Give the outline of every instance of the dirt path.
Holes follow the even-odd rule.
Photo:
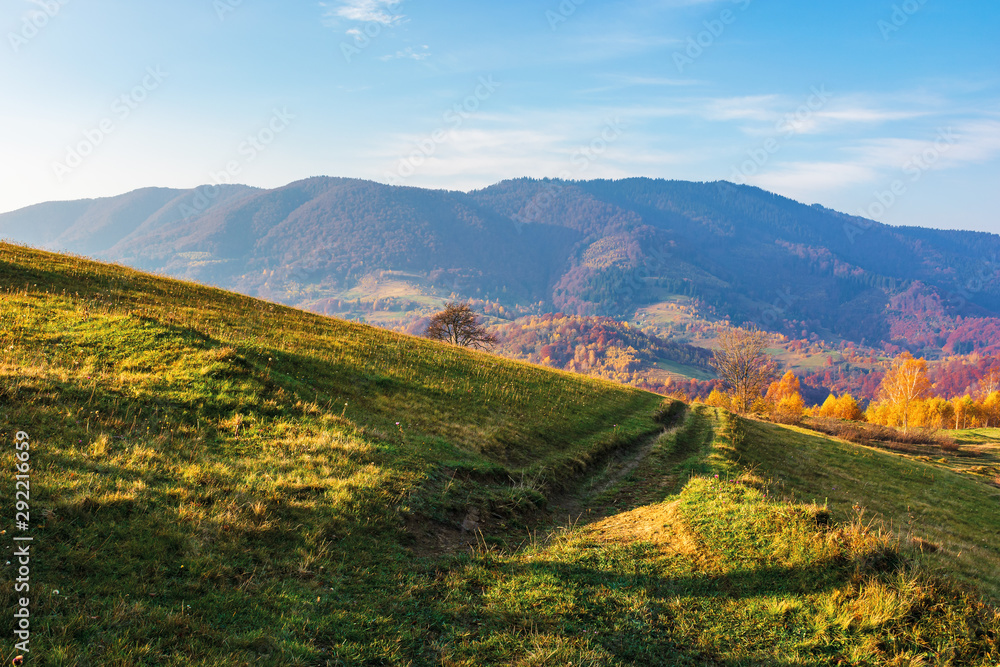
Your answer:
[[[655,447],[658,440],[663,437],[676,434],[680,429],[682,425],[678,425],[667,429],[646,441],[640,448],[621,468],[617,470],[602,484],[591,494],[591,497],[597,497],[611,489],[627,478],[643,461],[647,459]]]
[[[677,490],[682,480],[680,466],[702,448],[712,430],[706,418],[700,411],[685,409],[675,420],[673,424],[610,457],[603,467],[594,470],[568,492],[549,498],[547,511],[535,517],[528,534],[538,536],[557,532],[577,525],[590,526],[614,516],[627,514],[645,507],[643,511],[655,514],[660,511],[648,506],[658,504]],[[428,522],[417,522],[407,526],[407,532],[415,539],[411,547],[416,555],[433,556],[469,549],[481,539],[481,531],[488,534],[493,532],[488,522],[482,522],[478,510],[472,507],[461,528]],[[658,443],[663,443],[664,449],[658,449]]]
[[[662,434],[677,430],[677,426],[648,437],[624,458],[617,458],[609,463],[604,470],[594,473],[575,491],[551,500],[550,505],[553,516],[557,521],[568,520],[571,525],[581,520],[584,515],[589,515],[593,519],[600,518],[604,513],[594,514],[590,506],[593,499],[620,483],[630,474],[650,455]]]
[[[558,526],[586,524],[651,503],[657,502],[674,492],[682,480],[678,467],[704,446],[712,432],[705,416],[698,412],[685,411],[678,423],[645,440],[626,455],[613,460],[602,470],[595,472],[572,493],[550,501],[552,516]],[[673,436],[673,446],[669,453],[660,453],[658,460],[650,461],[660,439]],[[628,479],[647,461],[649,466],[642,479]]]
[[[557,526],[589,524],[609,516],[633,510],[641,506],[659,502],[676,491],[684,480],[684,471],[679,467],[705,447],[714,435],[708,415],[697,409],[685,411],[676,424],[645,440],[626,454],[610,462],[605,469],[595,472],[572,493],[551,501],[552,517]],[[663,442],[668,450],[657,450],[657,442]],[[673,442],[659,440],[671,437]]]

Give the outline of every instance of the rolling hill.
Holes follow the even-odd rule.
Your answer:
[[[987,481],[934,464],[848,444],[771,425],[755,425],[703,406],[685,406],[633,388],[470,351],[107,264],[0,243],[0,429],[10,443],[21,430],[30,438],[30,529],[9,527],[5,536],[31,534],[31,660],[43,664],[161,665],[338,664],[439,665],[995,664],[1000,655],[1000,617],[990,600],[995,593],[997,491]],[[942,530],[934,512],[911,522],[902,544],[892,531],[908,497],[953,516],[960,526]],[[824,495],[825,474],[848,488],[829,505],[799,502]],[[914,550],[909,539],[920,536],[936,548],[931,555]],[[787,472],[789,448],[801,453],[795,478]],[[2,588],[0,604],[17,607],[12,587]],[[0,462],[13,470],[16,450],[5,447]],[[988,434],[977,434],[976,451],[992,451]],[[14,478],[2,481],[4,498],[14,498]],[[860,523],[847,502],[870,509]],[[565,513],[583,517],[576,527],[564,523]],[[974,543],[977,559],[961,556]],[[780,474],[786,487],[767,483]]]

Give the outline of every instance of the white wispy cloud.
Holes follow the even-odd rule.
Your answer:
[[[709,99],[705,101],[704,112],[709,119],[726,121],[731,120],[742,120],[769,121],[775,117],[775,110],[781,97],[775,95],[758,95],[732,98]]]
[[[842,96],[828,91],[822,85],[806,92],[799,98],[789,95],[763,95],[728,98],[707,99],[702,101],[704,118],[717,121],[745,121],[740,130],[747,135],[773,135],[779,125],[782,133],[801,134],[820,134],[842,129],[848,125],[875,125],[895,121],[909,120],[931,115],[932,111],[913,108],[901,108],[881,100],[868,99],[854,95]]]
[[[404,21],[405,15],[397,11],[403,0],[339,0],[335,2],[319,2],[320,6],[325,9],[324,20],[327,25],[338,25],[343,21],[348,21],[360,23],[375,23],[383,25],[391,25]],[[357,27],[346,31],[350,34],[357,34]]]
[[[852,162],[817,162],[797,162],[780,164],[774,170],[746,179],[747,184],[755,185],[764,189],[800,199],[810,198],[814,199],[819,195],[837,191],[852,186],[878,181],[879,171],[863,164]]]
[[[755,176],[747,178],[747,183],[801,199],[820,196],[854,186],[868,184],[878,187],[899,178],[906,180],[915,168],[926,172],[960,168],[991,161],[1000,157],[1000,121],[987,119],[960,122],[952,126],[944,125],[932,137],[904,138],[895,137],[864,140],[842,149],[849,157],[841,161],[795,161],[781,162]]]

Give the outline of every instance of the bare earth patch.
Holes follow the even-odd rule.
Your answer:
[[[638,542],[647,542],[685,556],[696,557],[703,552],[679,510],[679,501],[644,506],[600,520],[581,529],[583,538],[600,543],[610,543],[623,544]]]

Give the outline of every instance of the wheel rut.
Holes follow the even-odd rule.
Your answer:
[[[645,439],[625,455],[610,461],[604,469],[596,472],[586,479],[573,491],[550,502],[551,514],[556,526],[587,524],[655,501],[648,498],[661,492],[660,499],[669,495],[679,482],[678,466],[692,456],[703,444],[703,437],[681,437],[681,431],[702,430],[704,416],[687,408],[676,420],[674,424]],[[650,472],[650,479],[637,490],[620,488],[656,451],[658,443],[669,437],[674,437],[673,448],[667,453],[663,453]]]

